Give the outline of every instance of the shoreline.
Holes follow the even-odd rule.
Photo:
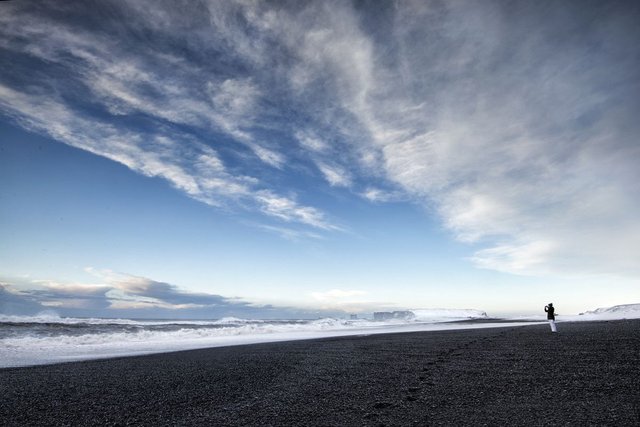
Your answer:
[[[213,348],[35,366],[0,369],[0,425],[112,425],[116,424],[165,425],[476,425],[484,423],[531,425],[637,424],[640,420],[639,362],[640,320],[561,322],[558,335],[550,333],[548,325],[398,333],[340,337]]]
[[[46,365],[87,360],[96,360],[169,353],[179,351],[247,345],[272,342],[304,341],[314,339],[396,333],[403,333],[500,327],[525,326],[542,322],[534,320],[530,321],[490,318],[488,319],[470,319],[441,322],[425,322],[371,325],[352,328],[317,330],[281,331],[264,333],[234,334],[192,339],[177,339],[173,341],[161,340],[121,341],[92,344],[81,342],[75,345],[58,346],[55,338],[50,338],[48,343],[39,343],[39,353],[34,353],[32,349],[8,346],[0,349],[0,369]],[[72,337],[77,339],[82,337]]]

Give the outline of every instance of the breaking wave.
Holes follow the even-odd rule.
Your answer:
[[[405,317],[379,321],[364,319],[347,319],[325,318],[313,320],[280,320],[244,319],[232,317],[210,320],[204,320],[73,318],[60,317],[53,312],[41,313],[35,316],[16,316],[0,315],[0,367],[20,366],[78,360],[222,346],[351,335],[456,328],[464,327],[447,322],[481,318],[486,318],[486,313],[478,310],[413,310],[405,313]]]

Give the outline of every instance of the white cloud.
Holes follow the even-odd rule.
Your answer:
[[[206,305],[198,304],[170,304],[159,301],[138,301],[116,300],[110,300],[109,308],[116,310],[127,310],[131,309],[136,310],[155,309],[159,308],[173,310],[184,310],[207,307]]]
[[[401,201],[406,197],[401,194],[395,191],[388,191],[373,187],[367,187],[361,194],[361,196],[370,201],[376,203],[381,203],[397,201]]]
[[[550,256],[555,250],[553,242],[546,242],[538,240],[520,245],[506,244],[508,245],[500,245],[478,251],[473,257],[473,261],[480,267],[505,272],[527,274],[543,274],[549,272],[546,265]]]
[[[28,129],[47,134],[53,138],[70,145],[123,164],[137,172],[150,177],[160,177],[165,179],[178,189],[197,199],[218,205],[217,196],[248,195],[250,179],[235,177],[227,173],[216,153],[210,148],[181,134],[169,132],[159,136],[143,134],[119,129],[112,125],[84,117],[50,96],[32,95],[16,91],[0,84],[0,106],[6,111],[13,115]],[[221,181],[224,185],[211,185],[216,180]],[[219,190],[218,194],[210,190]],[[197,160],[192,162],[191,157]]]
[[[219,110],[224,111],[226,116],[238,120],[245,120],[253,115],[256,105],[256,100],[261,96],[260,91],[250,79],[227,79],[216,87],[211,83],[207,84],[210,92],[214,106]]]
[[[284,319],[316,318],[320,316],[337,316],[344,312],[334,310],[322,313],[316,308],[308,308],[282,307],[252,303],[237,297],[229,298],[210,293],[203,293],[186,291],[175,285],[129,274],[86,267],[87,272],[98,278],[103,283],[95,284],[54,282],[49,280],[20,280],[21,292],[12,283],[0,282],[0,314],[32,315],[43,312],[44,308],[54,308],[53,314],[72,317],[99,316],[111,317],[116,316],[148,317],[157,318],[169,315],[191,319],[196,318],[210,319],[230,316],[246,318],[269,318]]]
[[[359,191],[354,184],[373,177],[383,187],[397,188],[417,202],[432,206],[455,237],[481,248],[472,258],[480,267],[521,274],[573,274],[581,270],[638,275],[639,201],[638,99],[636,46],[638,31],[625,6],[611,7],[598,21],[588,21],[587,14],[598,12],[599,4],[585,12],[574,5],[554,5],[572,13],[551,13],[536,3],[521,4],[519,13],[511,15],[500,2],[488,4],[401,2],[380,22],[346,2],[314,2],[291,8],[258,2],[196,3],[193,15],[173,15],[173,4],[136,2],[124,6],[139,26],[160,33],[200,60],[150,48],[133,57],[109,38],[65,24],[55,25],[18,6],[1,18],[4,46],[64,67],[71,61],[94,101],[117,117],[142,113],[162,122],[221,132],[277,172],[300,166],[295,160],[318,166],[329,185],[348,187],[375,203],[403,197],[368,186]],[[215,205],[240,198],[272,218],[325,230],[337,229],[318,208],[300,205],[290,192],[273,190],[258,180],[226,169],[220,154],[225,148],[244,161],[241,148],[207,144],[176,132],[160,132],[152,138],[133,130],[125,130],[82,117],[43,86],[35,90],[14,91],[5,83],[0,88],[3,110],[31,129],[124,164],[145,175],[162,177],[193,198]],[[298,141],[299,157],[289,156],[283,132]],[[275,137],[259,139],[257,129],[282,132]],[[221,61],[201,60],[208,55]]]
[[[252,135],[249,129],[255,123],[257,112],[256,105],[261,96],[261,91],[250,78],[239,78],[211,81],[215,77],[203,73],[186,61],[150,50],[141,55],[133,56],[112,39],[98,36],[94,33],[69,26],[56,24],[45,19],[27,14],[24,18],[27,24],[19,19],[4,20],[5,27],[4,32],[8,37],[28,40],[28,44],[7,44],[10,49],[24,50],[47,61],[60,64],[73,70],[77,77],[92,93],[96,101],[102,103],[113,115],[126,115],[138,112],[175,123],[215,129],[229,134],[237,141],[245,144],[264,162],[280,168],[285,160],[283,155],[261,145]]]
[[[352,185],[351,178],[348,172],[340,167],[335,165],[330,165],[322,162],[318,162],[317,165],[319,169],[322,173],[327,181],[331,186],[349,187]]]
[[[329,144],[316,136],[307,132],[298,131],[294,134],[302,146],[309,150],[316,152],[324,152],[331,148]]]
[[[166,308],[175,310],[234,304],[230,299],[217,295],[205,293],[198,293],[185,291],[172,284],[157,281],[144,277],[115,272],[110,270],[100,270],[87,267],[86,271],[93,275],[98,277],[107,282],[108,290],[103,294],[108,300],[110,308],[143,308],[147,307]],[[239,301],[234,303],[239,306],[245,303]]]
[[[282,32],[301,42],[294,50],[299,62],[291,71],[290,80],[299,92],[312,91],[319,80],[332,92],[345,112],[355,117],[351,127],[365,131],[360,136],[348,134],[363,167],[382,169],[387,178],[418,200],[436,207],[444,223],[457,238],[484,246],[472,259],[481,267],[521,274],[575,274],[579,271],[638,275],[638,218],[629,218],[629,212],[638,211],[640,170],[637,166],[640,153],[634,141],[639,130],[630,113],[638,106],[637,86],[629,91],[610,91],[612,82],[624,86],[638,65],[620,53],[629,51],[628,36],[636,33],[620,8],[591,28],[573,26],[571,36],[557,40],[550,35],[567,22],[543,19],[534,5],[514,21],[507,20],[499,4],[480,8],[450,4],[424,8],[419,4],[405,3],[396,8],[393,37],[394,50],[390,53],[361,30],[356,12],[346,7],[314,8],[314,20],[306,15]],[[590,36],[602,43],[596,52],[587,41]],[[365,191],[364,196],[379,201],[377,191]],[[540,26],[551,29],[549,33],[537,31]],[[317,115],[321,122],[327,113]]]
[[[63,283],[51,281],[37,280],[32,281],[32,282],[52,291],[60,294],[79,295],[88,295],[103,294],[112,288],[109,285],[101,284],[70,283]]]
[[[289,198],[277,195],[267,190],[257,192],[255,198],[262,211],[266,214],[283,220],[289,222],[298,222],[318,228],[326,230],[339,230],[339,228],[328,221],[322,212],[314,208],[300,205],[295,201]]]
[[[204,142],[163,125],[161,121],[198,128],[222,131],[251,150],[263,163],[281,169],[287,158],[272,145],[255,137],[252,130],[265,110],[260,106],[264,95],[258,82],[250,76],[226,78],[202,70],[199,64],[153,49],[146,49],[134,56],[125,47],[134,40],[108,38],[70,23],[56,22],[25,9],[16,8],[13,15],[1,17],[7,48],[17,51],[27,51],[33,56],[68,69],[69,77],[88,87],[91,101],[104,106],[114,117],[109,120],[88,116],[74,107],[63,97],[45,90],[26,91],[13,89],[0,81],[0,104],[3,110],[31,130],[46,134],[58,140],[123,164],[135,171],[151,177],[161,177],[193,198],[214,206],[241,200],[252,200],[269,216],[327,230],[334,229],[319,209],[300,205],[289,198],[279,195],[254,178],[230,173],[217,152]],[[213,7],[208,10],[215,31],[205,25],[199,33],[195,31],[192,42],[213,43],[218,36],[230,43],[223,54],[237,56],[239,61],[262,61],[257,57],[268,55],[267,51],[253,48],[256,43],[238,30],[240,23],[228,17],[239,12],[256,21],[258,11],[248,5],[230,4],[224,7]],[[155,13],[150,15],[148,8],[132,7],[137,13],[129,17],[143,26],[151,26],[171,37],[175,37],[164,11],[154,6]],[[160,122],[150,131],[133,130],[112,120],[141,112]],[[67,90],[68,80],[50,80],[62,91]]]
[[[239,198],[253,199],[261,205],[264,212],[272,216],[328,230],[337,229],[327,222],[322,212],[315,208],[302,206],[269,190],[256,189],[258,182],[255,178],[229,175],[215,150],[185,135],[167,131],[157,137],[118,129],[114,126],[84,117],[53,98],[19,92],[0,84],[0,106],[7,112],[12,115],[28,129],[47,134],[55,139],[123,164],[135,171],[150,177],[160,177],[167,180],[176,188],[196,199],[216,207],[230,199]]]

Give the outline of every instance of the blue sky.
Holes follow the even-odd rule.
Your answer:
[[[640,149],[637,113],[640,109],[639,6],[631,2],[272,2],[2,2],[0,10],[0,312],[27,314],[49,309],[65,315],[150,317],[311,317],[387,309],[438,307],[484,309],[491,314],[534,313],[550,300],[565,313],[640,301]]]

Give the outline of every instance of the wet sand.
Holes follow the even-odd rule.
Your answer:
[[[640,425],[640,319],[602,322],[559,323],[559,334],[551,334],[548,325],[362,336],[219,348],[32,367],[0,369],[0,425],[230,425],[336,425],[476,425]]]

